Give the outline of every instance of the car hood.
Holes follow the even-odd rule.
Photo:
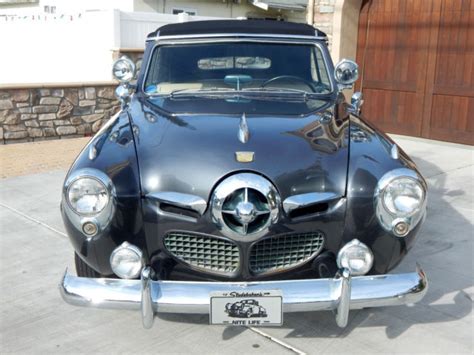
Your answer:
[[[241,171],[254,172],[266,177],[274,184],[283,199],[289,196],[312,192],[330,192],[340,197],[345,195],[348,161],[348,123],[347,114],[341,114],[341,106],[326,101],[318,111],[303,117],[292,115],[272,115],[252,114],[243,110],[237,114],[214,113],[172,114],[153,104],[148,100],[134,98],[130,104],[129,111],[134,133],[143,195],[159,192],[177,192],[200,196],[207,201],[217,183],[230,174]],[[236,152],[253,152],[253,161],[244,163],[236,160]],[[239,139],[239,131],[242,124],[248,126],[248,139]],[[197,100],[192,105],[210,105],[206,100]],[[204,112],[202,107],[195,112]]]

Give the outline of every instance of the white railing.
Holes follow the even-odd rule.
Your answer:
[[[144,48],[146,35],[164,24],[191,20],[212,19],[204,17],[150,13],[144,13],[122,12],[118,10],[107,10],[103,11],[93,11],[60,16],[48,15],[27,15],[13,19],[0,18],[0,84],[86,82],[111,81],[111,67],[113,60],[113,51],[122,48]]]
[[[189,16],[185,13],[177,15],[163,14],[157,14],[145,12],[140,13],[126,12],[120,12],[120,42],[122,48],[143,48],[145,37],[151,32],[152,32],[159,27],[169,23],[211,19],[218,19],[214,17]]]

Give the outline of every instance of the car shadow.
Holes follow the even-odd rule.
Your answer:
[[[416,262],[420,263],[428,276],[430,287],[424,299],[416,305],[375,308],[350,311],[349,325],[343,330],[336,325],[333,311],[294,313],[284,314],[284,324],[278,333],[286,338],[317,338],[346,337],[355,329],[361,327],[385,327],[385,332],[388,339],[397,338],[415,324],[446,323],[469,317],[472,311],[472,296],[464,291],[473,285],[472,268],[467,270],[472,275],[459,273],[472,263],[472,227],[472,223],[453,207],[457,199],[466,193],[461,189],[447,187],[447,174],[437,166],[414,155],[415,161],[428,182],[429,190],[427,217],[418,237],[416,244],[401,264],[392,272],[397,273],[414,271]],[[169,315],[160,314],[159,318],[171,321],[201,324],[208,324],[209,320],[207,315]],[[247,329],[246,327],[223,327],[222,339],[227,340],[239,335]],[[272,328],[266,328],[268,332],[273,333]],[[444,219],[450,223],[443,223]]]

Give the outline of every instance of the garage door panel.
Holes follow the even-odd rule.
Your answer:
[[[358,87],[365,95],[367,108],[363,108],[365,116],[386,131],[391,132],[474,144],[474,135],[472,131],[474,111],[471,106],[474,95],[474,0],[366,0],[362,8],[359,26],[359,38],[357,59],[361,65],[362,77]]]
[[[459,11],[457,12],[450,12],[444,13],[440,20],[440,27],[441,29],[438,41],[437,52],[435,81],[435,85],[458,86],[469,85],[473,84],[471,80],[464,82],[464,74],[466,69],[471,66],[469,55],[467,55],[472,49],[474,34],[472,30],[473,26],[469,24],[468,17]],[[467,31],[471,29],[471,37],[467,37]]]
[[[363,115],[369,120],[376,123],[379,127],[395,129],[406,134],[412,131],[421,129],[421,122],[415,118],[421,114],[421,108],[416,97],[415,93],[411,92],[380,90],[366,89],[364,92],[366,102],[363,107]]]
[[[434,82],[432,86],[428,85],[425,96],[432,100],[431,111],[428,106],[424,117],[428,122],[427,136],[431,138],[455,141],[461,143],[474,144],[474,135],[472,129],[473,111],[469,111],[473,105],[474,97],[474,77],[473,73],[474,59],[474,11],[461,11],[469,6],[465,2],[461,0],[455,2],[444,2],[439,22],[439,31],[436,50],[436,63],[434,67]],[[439,112],[443,112],[443,118]]]
[[[466,52],[464,68],[463,79],[463,85],[466,87],[471,86],[472,88],[472,83],[474,83],[474,26],[472,25],[474,22],[474,9],[468,13],[470,14],[467,16],[467,21],[470,25],[467,30],[466,43]],[[473,7],[474,5],[474,1],[472,1]]]
[[[369,120],[374,121],[383,122],[384,118],[385,117],[381,117],[380,107],[383,99],[382,96],[384,91],[374,90],[365,90],[364,93],[365,97],[364,98],[364,105],[362,109],[364,116],[368,118]]]
[[[381,13],[379,17],[370,18],[371,23],[370,30],[367,36],[367,43],[365,51],[363,74],[363,79],[366,86],[373,82],[380,84],[386,82],[389,86],[396,83],[403,84],[411,83],[415,88],[417,81],[418,66],[423,62],[426,53],[416,49],[427,41],[427,36],[422,19],[412,14],[396,14],[389,12]],[[412,26],[413,22],[418,25]]]
[[[383,46],[383,23],[381,18],[373,19],[373,26],[379,30],[377,31],[369,31],[367,38],[367,46],[366,59],[368,64],[365,67],[364,79],[371,80],[376,80],[380,78],[379,71],[380,73],[380,69],[378,66],[370,65],[372,61],[376,62],[380,60],[381,51],[376,49]]]
[[[398,104],[397,115],[395,115],[397,121],[399,122],[403,120],[403,119],[406,115],[406,107],[407,97],[406,92],[398,92]]]
[[[455,96],[433,95],[433,103],[431,113],[431,136],[435,139],[448,140],[449,135],[453,136],[457,142],[469,144],[472,144],[474,133],[474,126],[472,118],[474,110],[474,98]]]
[[[474,134],[474,122],[473,118],[474,112],[474,97],[467,98],[469,97],[461,97],[459,107],[459,119],[456,120],[456,128],[461,131],[466,131],[466,132]]]
[[[446,43],[439,43],[438,51],[442,53],[446,53],[445,74],[444,72],[443,80],[436,80],[436,85],[441,84],[445,84],[449,86],[455,85],[456,71],[462,70],[462,63],[459,62],[458,53],[462,56],[465,53],[459,51],[458,37],[459,33],[459,23],[461,12],[447,12],[441,19],[440,27],[444,29],[448,36]]]
[[[466,54],[469,50],[470,40],[467,36],[469,28],[469,22],[468,24],[469,17],[462,16],[462,12],[457,12],[459,17],[458,22],[459,30],[457,34],[457,51],[454,51],[455,58],[454,69],[454,74],[452,77],[452,83],[456,85],[463,85],[464,73],[469,60]]]
[[[447,99],[452,102],[451,103],[452,107],[450,115],[446,117],[447,120],[450,124],[449,128],[451,129],[458,130],[462,130],[466,128],[466,118],[465,116],[461,116],[460,107],[461,101],[462,98],[458,96],[451,96]]]
[[[418,82],[419,79],[418,74],[421,66],[423,66],[426,56],[426,51],[424,48],[426,45],[427,36],[426,25],[426,17],[419,13],[409,13],[405,15],[405,26],[404,28],[406,32],[399,39],[397,48],[404,47],[399,45],[405,42],[406,51],[402,51],[400,60],[403,62],[402,69],[402,80],[406,82],[409,81]]]
[[[399,91],[410,92],[415,93],[417,89],[417,81],[407,82],[394,82],[379,80],[364,80],[364,87],[369,88],[373,90],[382,90],[395,91],[393,92]]]
[[[468,104],[468,113],[467,128],[467,132],[471,134],[471,139],[473,134],[474,136],[474,118],[473,120],[474,112],[474,99],[470,98]]]
[[[474,99],[466,97],[454,96],[453,104],[452,121],[453,125],[451,128],[459,131],[464,131],[468,132],[469,113],[468,110],[471,101],[474,102]]]

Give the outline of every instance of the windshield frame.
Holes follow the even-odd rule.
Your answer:
[[[327,45],[316,39],[308,40],[301,39],[297,40],[289,40],[284,37],[280,38],[260,37],[256,38],[252,37],[240,38],[231,37],[213,38],[208,38],[204,37],[200,38],[191,38],[183,38],[171,39],[167,38],[157,39],[150,50],[145,69],[140,79],[141,83],[138,85],[139,89],[144,96],[148,98],[153,97],[166,97],[171,95],[169,94],[150,94],[146,93],[145,88],[146,79],[147,79],[154,54],[158,47],[163,46],[191,44],[205,44],[228,43],[277,43],[295,45],[310,45],[316,47],[321,53],[325,66],[330,84],[330,92],[326,93],[312,93],[308,91],[306,93],[309,95],[313,95],[316,97],[326,97],[334,95],[337,93],[337,84],[335,81],[333,73],[334,70],[333,63],[328,50]],[[234,91],[229,91],[229,93],[236,93],[240,92],[236,90]]]

